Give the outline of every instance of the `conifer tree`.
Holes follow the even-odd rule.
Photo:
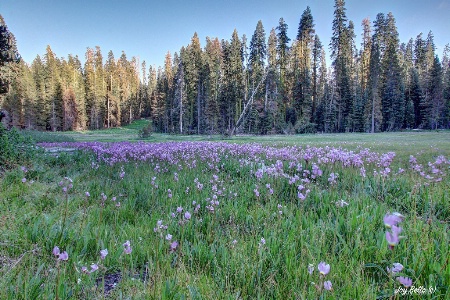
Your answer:
[[[282,123],[284,118],[284,116],[279,112],[282,107],[282,97],[279,97],[278,91],[278,87],[280,84],[280,74],[278,71],[278,60],[277,54],[278,38],[274,28],[269,33],[267,54],[268,58],[268,72],[265,85],[266,90],[265,94],[264,109],[263,124],[262,133],[265,134],[274,130],[279,132],[284,127]]]
[[[399,130],[403,125],[405,113],[404,88],[402,77],[402,73],[398,55],[399,51],[399,45],[398,34],[393,15],[389,13],[386,20],[385,27],[386,32],[384,32],[385,38],[385,52],[382,59],[381,88],[381,98],[383,121],[382,126],[383,130],[391,131],[392,130]]]
[[[287,60],[289,53],[289,43],[290,39],[287,35],[288,26],[285,22],[283,18],[280,18],[279,23],[276,29],[277,31],[277,46],[278,63],[280,75],[280,86],[282,95],[284,96],[284,84],[286,73],[286,68]]]
[[[375,29],[372,38],[370,55],[369,82],[368,101],[367,99],[365,109],[366,123],[365,121],[366,127],[372,133],[380,130],[383,117],[381,111],[381,98],[379,92],[380,87],[381,65],[381,59],[384,49],[384,38],[385,18],[384,14],[380,13],[376,17],[374,24]]]
[[[95,61],[94,52],[92,48],[87,48],[85,56],[84,73],[86,102],[87,122],[87,127],[91,129],[100,129],[99,114],[99,110],[97,98],[96,82],[95,65]]]
[[[109,50],[108,55],[104,68],[106,85],[105,106],[105,124],[107,128],[113,127],[117,127],[121,125],[121,118],[120,87],[119,72],[118,68],[113,52]]]
[[[424,108],[425,110],[425,114],[428,118],[427,122],[430,129],[436,129],[444,127],[444,118],[446,114],[445,109],[446,109],[443,94],[443,82],[442,84],[443,75],[442,66],[438,57],[439,56],[435,56],[434,62],[430,73],[430,90],[429,101]]]
[[[236,28],[232,35],[231,41],[222,41],[222,45],[224,61],[224,86],[222,90],[219,107],[220,111],[220,126],[222,134],[230,133],[235,126],[237,120],[243,109],[244,91],[244,65],[243,44],[239,37]]]
[[[4,95],[8,92],[10,85],[16,76],[18,66],[17,64],[21,58],[19,53],[17,49],[16,42],[14,35],[9,31],[7,26],[1,14],[0,15],[0,108],[1,110]]]
[[[63,107],[62,102],[62,89],[60,79],[60,61],[52,51],[50,46],[47,46],[46,51],[44,58],[45,98],[45,102],[47,103],[47,107],[49,107],[49,114],[48,119],[47,128],[53,131],[61,130],[62,128]]]
[[[301,17],[297,37],[297,41],[294,50],[294,61],[293,68],[294,84],[293,97],[294,107],[296,111],[297,118],[301,123],[303,127],[312,122],[313,114],[313,80],[314,80],[312,72],[314,62],[314,58],[317,59],[312,52],[314,49],[314,42],[315,32],[313,19],[309,5],[303,13]],[[316,50],[316,56],[317,54],[319,50]]]
[[[351,126],[351,113],[353,101],[352,97],[350,72],[352,55],[352,40],[351,33],[347,24],[348,19],[346,15],[345,0],[335,0],[335,8],[332,28],[333,32],[330,45],[332,62],[334,70],[334,75],[336,79],[336,96],[335,94],[337,111],[337,130],[341,132],[350,130]]]
[[[319,84],[320,76],[320,68],[322,61],[323,47],[318,35],[316,34],[314,38],[314,45],[312,51],[312,102],[311,117],[312,115],[311,122],[317,125],[317,108],[319,100],[319,90],[320,82]]]
[[[218,38],[213,39],[207,38],[205,49],[205,87],[206,85],[205,97],[206,105],[205,103],[206,132],[210,133],[214,133],[218,132],[219,110],[219,99],[222,83],[223,56],[221,45]]]

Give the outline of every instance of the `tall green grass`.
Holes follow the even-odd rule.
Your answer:
[[[297,199],[297,186],[269,177],[256,181],[251,165],[242,166],[234,157],[220,157],[220,172],[213,172],[206,163],[199,160],[196,168],[179,170],[177,166],[160,164],[160,173],[155,168],[155,163],[129,163],[110,166],[96,161],[92,154],[78,151],[55,156],[42,153],[34,158],[26,173],[18,167],[4,174],[0,180],[0,299],[316,299],[449,299],[450,268],[449,261],[450,182],[446,176],[441,183],[417,186],[418,177],[410,172],[384,179],[370,174],[365,178],[360,177],[357,170],[336,166],[324,169],[324,175],[308,187],[312,189],[304,202]],[[327,145],[331,143],[351,148],[370,146],[373,151],[397,150],[397,156],[391,168],[408,168],[409,153],[413,153],[424,164],[432,158],[444,154],[449,158],[448,143],[432,134],[410,137],[404,133],[391,138],[389,142],[375,137],[344,135],[333,138],[306,136],[308,144]],[[393,292],[401,285],[385,271],[395,261],[406,266],[401,275],[411,277],[416,287],[437,288],[432,294],[403,296]],[[405,237],[393,251],[386,244],[383,216],[394,210],[406,215],[402,225]],[[224,191],[213,213],[205,209],[217,189]],[[69,261],[58,261],[51,251],[55,245],[69,254]],[[331,265],[331,272],[324,277],[319,275],[317,266],[321,260]],[[301,142],[303,137],[281,138],[270,142],[294,144]],[[100,269],[90,274],[82,273],[81,267],[97,263]],[[331,187],[326,180],[331,172],[339,173],[337,184]],[[170,251],[170,242],[166,238],[168,232],[180,244],[175,251]],[[125,254],[123,245],[129,239],[132,249],[131,254]],[[323,290],[323,283],[329,279],[334,287],[331,291]],[[107,247],[109,253],[104,260],[100,259],[99,251]],[[159,219],[169,228],[154,231]],[[73,179],[73,187],[63,192],[70,182],[65,177]],[[184,211],[192,213],[191,220],[185,220]],[[183,212],[172,218],[178,207],[183,207]],[[312,263],[315,271],[310,275],[307,268]],[[198,213],[193,213],[197,203],[202,205]],[[197,189],[195,181],[203,183],[203,189]],[[272,195],[266,183],[275,191]],[[102,192],[108,197],[102,201]],[[349,204],[341,207],[342,200]],[[255,139],[247,136],[246,141]]]

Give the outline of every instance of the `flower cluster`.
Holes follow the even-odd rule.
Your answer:
[[[73,183],[72,179],[68,177],[64,177],[64,179],[63,180],[59,182],[59,186],[62,187],[62,192],[66,194],[69,190],[73,188]]]
[[[386,231],[386,239],[389,245],[390,249],[394,249],[394,247],[398,244],[401,237],[398,235],[402,232],[402,228],[397,225],[404,220],[404,216],[399,213],[395,212],[394,213],[385,215],[383,220],[386,227],[392,231]],[[393,263],[391,268],[387,267],[387,271],[391,276],[395,276],[404,269],[403,265],[399,263]],[[412,279],[406,277],[400,276],[395,279],[398,281],[405,287],[410,287],[412,284]]]
[[[401,237],[398,235],[402,232],[402,228],[398,226],[397,227],[398,223],[402,222],[404,217],[400,214],[398,213],[395,213],[391,214],[386,214],[384,217],[384,222],[385,226],[389,229],[391,229],[391,231],[386,231],[386,239],[388,243],[390,248],[393,249],[398,244]]]
[[[53,255],[57,257],[57,260],[67,261],[68,259],[68,253],[66,251],[62,252],[60,252],[60,250],[58,246],[55,246],[52,251]]]
[[[323,280],[327,274],[329,274],[331,268],[330,265],[322,261],[318,264],[317,268],[319,272],[321,280]],[[329,291],[332,290],[332,285],[331,281],[328,280],[323,282],[323,286],[315,286],[320,290],[322,288]],[[313,264],[309,264],[308,268],[308,272],[311,276],[313,274],[314,270],[314,266]]]
[[[131,254],[132,250],[131,245],[129,240],[127,240],[123,245],[124,249],[124,253],[127,254]]]

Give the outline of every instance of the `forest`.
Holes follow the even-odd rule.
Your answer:
[[[4,19],[0,15],[0,116],[7,127],[48,131],[67,131],[119,127],[141,118],[151,119],[154,132],[184,134],[275,134],[353,132],[376,132],[415,129],[450,129],[450,45],[446,46],[441,56],[437,53],[432,31],[427,34],[420,33],[406,42],[400,41],[393,13],[379,13],[374,20],[363,19],[359,26],[347,18],[344,0],[335,0],[331,41],[322,41],[316,32],[312,10],[307,6],[301,15],[296,36],[287,37],[288,26],[283,19],[267,33],[261,21],[257,23],[254,33],[250,39],[234,30],[229,40],[207,37],[203,47],[196,32],[189,43],[174,54],[167,52],[163,67],[148,66],[135,57],[128,58],[124,51],[118,58],[110,50],[105,57],[100,47],[87,48],[84,59],[70,54],[65,58],[59,58],[48,45],[45,54],[39,55],[29,64],[21,59],[13,33],[9,31]],[[360,32],[362,44],[356,45],[356,32]],[[332,64],[327,67],[327,54]]]

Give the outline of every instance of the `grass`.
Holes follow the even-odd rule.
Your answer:
[[[448,163],[439,164],[442,181],[428,180],[410,167],[409,156],[414,155],[425,173],[438,177],[427,164],[439,165],[434,162],[441,154],[450,160],[450,131],[370,134],[342,134],[262,137],[246,136],[225,140],[238,145],[230,149],[220,143],[207,143],[220,137],[191,136],[187,137],[155,134],[149,139],[160,151],[146,161],[134,160],[109,164],[85,150],[55,155],[40,153],[27,167],[27,173],[18,167],[3,174],[0,181],[0,299],[314,299],[446,299],[450,298],[449,231],[450,217]],[[306,151],[306,145],[312,147],[343,147],[343,155],[369,148],[375,160],[364,162],[367,177],[361,177],[359,167],[346,166],[342,163],[318,162],[319,153],[309,162],[298,159],[303,168],[300,172],[290,163],[295,160],[289,155],[300,148]],[[122,129],[113,129],[97,132],[59,134],[57,140],[72,139],[76,141],[138,141],[137,132],[144,122]],[[392,250],[387,245],[383,218],[387,212],[401,212],[406,217],[400,224],[406,237]],[[414,286],[434,290],[425,294],[410,290],[410,295],[394,294],[402,285],[385,270],[396,261],[405,267],[399,275],[411,278]],[[391,172],[384,177],[381,155],[394,150],[396,154],[389,166]],[[54,245],[69,254],[68,261],[60,261],[51,253]],[[322,260],[332,267],[328,275],[320,276],[317,267]],[[286,159],[272,156],[269,146],[287,150]],[[302,172],[313,172],[313,162],[317,163],[323,174],[315,178]],[[90,274],[81,272],[84,265],[89,269],[93,262],[100,267]],[[285,175],[271,175],[267,169],[272,165]],[[202,147],[190,149],[188,144],[177,142],[192,140]],[[132,249],[131,255],[124,253],[124,244],[128,239]],[[120,154],[136,150],[140,144],[121,149]],[[331,173],[339,173],[335,185],[328,182]],[[305,201],[298,198],[299,185],[303,185],[302,193],[307,195]],[[106,247],[109,253],[103,261],[98,253]],[[333,283],[331,292],[322,288],[325,281]],[[295,184],[288,183],[296,173],[300,177]],[[178,245],[172,252],[169,245],[176,240]],[[260,179],[256,174],[259,169],[266,170]],[[312,274],[307,271],[310,264],[315,268]],[[172,241],[166,240],[167,234],[172,234]],[[171,141],[177,144],[156,144]],[[397,174],[399,167],[406,171]],[[259,154],[253,149],[264,149]],[[192,216],[186,219],[185,211]]]

